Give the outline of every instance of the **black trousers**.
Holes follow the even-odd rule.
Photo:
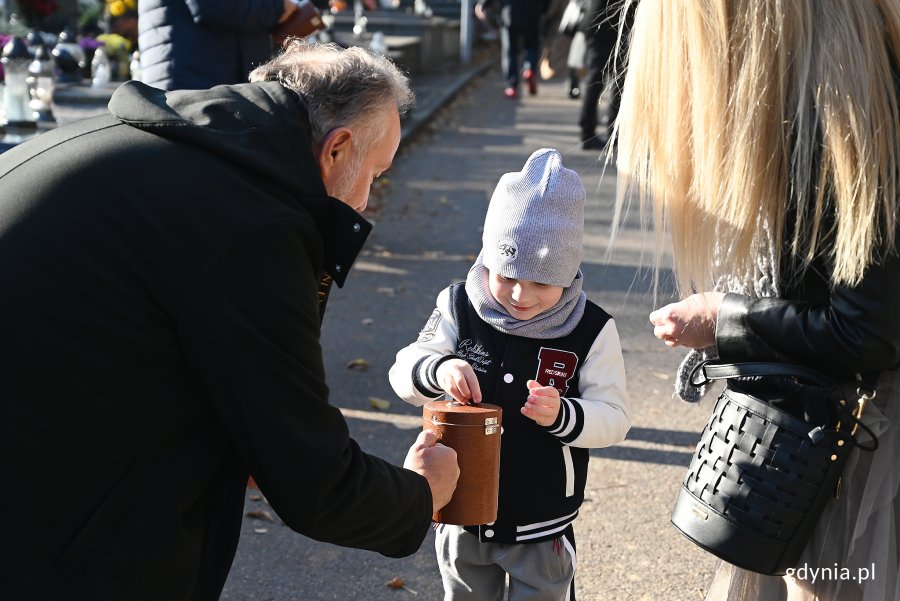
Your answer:
[[[519,80],[519,56],[524,48],[524,65],[533,70],[537,69],[540,51],[540,36],[538,24],[526,27],[502,27],[501,34],[501,49],[502,55],[501,60],[503,72],[506,79],[507,87],[517,87]]]
[[[621,82],[616,79],[612,70],[612,54],[615,48],[617,32],[614,27],[601,26],[585,32],[586,46],[584,64],[586,72],[581,84],[582,103],[579,124],[581,128],[582,141],[590,139],[597,135],[596,129],[601,120],[606,129],[601,135],[608,134],[617,115],[620,102]],[[598,117],[599,102],[605,87],[609,89],[607,107],[603,114]]]

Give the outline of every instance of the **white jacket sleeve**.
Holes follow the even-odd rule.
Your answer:
[[[419,335],[416,341],[398,352],[394,363],[389,372],[389,380],[396,394],[405,401],[415,406],[421,406],[428,402],[441,398],[445,394],[438,384],[436,377],[437,367],[446,360],[456,357],[455,352],[458,335],[457,327],[451,309],[449,287],[438,295],[435,308]]]
[[[548,427],[549,432],[571,446],[589,448],[600,448],[614,445],[624,440],[631,424],[628,409],[624,364],[619,337],[614,321],[609,320],[595,340],[579,373],[581,398],[565,397],[561,399],[560,413],[555,423]]]

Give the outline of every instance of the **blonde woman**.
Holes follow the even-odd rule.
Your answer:
[[[618,127],[619,216],[633,199],[657,229],[658,249],[670,234],[678,285],[684,299],[650,313],[655,335],[669,346],[691,348],[680,370],[678,393],[688,398],[695,390],[684,384],[684,372],[703,357],[718,356],[725,361],[779,360],[798,363],[850,380],[856,372],[881,372],[875,401],[863,418],[879,437],[878,452],[853,455],[844,475],[844,493],[827,507],[810,542],[793,577],[761,576],[722,563],[709,590],[707,600],[813,601],[900,601],[898,577],[898,510],[900,395],[900,260],[897,255],[898,168],[900,159],[900,113],[897,90],[900,59],[900,3],[895,0],[642,0],[637,3]]]

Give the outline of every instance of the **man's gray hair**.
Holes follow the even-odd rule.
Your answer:
[[[342,48],[335,44],[313,44],[296,39],[289,42],[279,56],[255,69],[250,75],[250,82],[276,81],[300,94],[306,101],[310,115],[313,144],[319,144],[329,132],[338,127],[354,127],[362,151],[366,151],[386,134],[387,121],[381,116],[385,106],[392,101],[402,117],[414,104],[414,95],[410,88],[408,78],[389,60],[358,47]]]

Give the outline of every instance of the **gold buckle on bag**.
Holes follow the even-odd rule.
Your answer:
[[[871,399],[875,398],[876,394],[876,390],[866,391],[860,386],[856,390],[858,396],[857,405],[850,413],[855,419],[850,432],[851,437],[855,435],[859,425],[859,421],[866,406]],[[836,482],[834,496],[835,499],[839,498],[842,486],[842,476],[839,476]],[[844,439],[837,441],[838,446],[843,446],[845,443]],[[841,423],[839,420],[836,426],[836,430],[840,430]],[[832,461],[837,460],[837,455],[832,455]],[[846,402],[842,400],[841,402],[842,406]]]

